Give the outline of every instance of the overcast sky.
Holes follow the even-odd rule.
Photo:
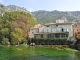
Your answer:
[[[7,6],[8,5],[14,5],[22,7],[25,7],[27,10],[32,11],[42,10],[51,11],[55,10],[62,11],[80,11],[80,0],[0,0],[0,4],[1,3]]]

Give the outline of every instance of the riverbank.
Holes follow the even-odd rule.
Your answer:
[[[18,47],[16,46],[21,47],[26,47],[24,48],[29,47],[42,47],[47,48],[51,48],[59,50],[63,50],[72,51],[78,52],[78,50],[70,48],[69,47],[68,45],[39,45],[31,46],[24,44],[20,45],[19,46],[17,45],[14,46]],[[8,46],[6,45],[0,45],[2,47],[12,47],[13,45]]]
[[[49,48],[53,48],[58,50],[62,50],[73,51],[78,52],[78,50],[70,48],[69,47],[68,45],[35,45],[38,47],[42,47]]]

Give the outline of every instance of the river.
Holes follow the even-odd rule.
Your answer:
[[[38,47],[32,46],[34,47],[30,46],[32,47],[20,46],[9,46],[11,47],[5,46],[0,46],[0,60],[80,60],[80,52],[78,51],[69,50],[61,49],[63,50],[56,49],[52,47]]]

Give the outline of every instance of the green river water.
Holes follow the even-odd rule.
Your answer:
[[[80,60],[80,52],[78,51],[68,49],[70,50],[61,49],[63,50],[59,49],[61,50],[57,49],[56,49],[52,47],[38,47],[32,46],[34,47],[30,46],[32,47],[20,46],[9,46],[11,47],[5,46],[0,46],[0,60]]]

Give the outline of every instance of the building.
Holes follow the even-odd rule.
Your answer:
[[[69,40],[72,41],[73,39],[72,40],[73,34],[73,28],[72,27],[73,23],[67,22],[61,20],[61,23],[60,20],[57,20],[56,23],[48,23],[43,25],[39,24],[34,26],[34,28],[31,28],[29,32],[29,38],[35,38],[31,40],[28,41],[31,42],[35,42],[35,44],[40,45],[47,45],[60,44],[67,44],[67,41],[65,40]],[[56,41],[56,39],[57,39],[57,40]]]
[[[72,23],[52,23],[48,24],[44,24],[44,26],[40,27],[38,33],[34,33],[34,38],[39,39],[46,39],[49,38],[47,39],[51,38],[49,39],[60,38],[66,38],[74,36],[73,35]]]
[[[77,23],[73,25],[73,36],[76,37],[80,38],[80,23]]]
[[[30,29],[29,34],[29,38],[34,38],[34,34],[39,33],[39,28],[43,26],[44,25],[38,24],[36,25]]]
[[[73,36],[73,32],[72,23],[66,22],[65,20],[61,20],[61,22],[59,18],[57,21],[56,19],[56,23],[48,23],[43,25],[39,24],[34,26],[36,27],[32,28],[31,28],[29,33],[32,34],[33,34],[33,38],[40,39],[48,39],[61,38],[68,38]]]
[[[66,23],[67,22],[66,18],[65,20],[59,19],[55,21],[57,22],[55,23]]]

